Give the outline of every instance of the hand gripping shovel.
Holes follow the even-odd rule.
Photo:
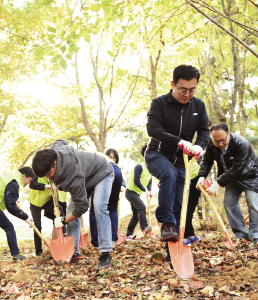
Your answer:
[[[183,196],[182,203],[180,222],[179,237],[179,241],[175,243],[173,242],[168,242],[168,246],[171,259],[171,262],[173,266],[174,270],[178,276],[184,278],[184,279],[188,278],[192,276],[194,272],[194,265],[191,248],[191,245],[184,245],[183,242],[185,230],[186,217],[188,201],[190,181],[192,168],[193,165],[196,160],[196,157],[193,157],[189,165],[188,161],[188,157],[187,153],[185,149],[183,149],[183,155],[185,167],[185,179]]]
[[[31,223],[31,225],[34,230],[38,235],[47,247],[50,249],[50,245],[48,244],[46,240],[37,228],[34,223]],[[22,210],[22,209],[19,203],[17,201],[16,203],[17,207]]]
[[[223,241],[223,242],[226,246],[226,247],[230,249],[231,248],[236,246],[237,244],[232,241],[226,228],[221,218],[216,209],[216,208],[208,194],[204,189],[200,183],[198,186],[198,187],[201,191],[209,203],[212,208],[215,215],[218,221],[221,226],[224,233],[226,237],[227,241]]]
[[[58,262],[60,261],[63,262],[67,261],[68,262],[70,261],[74,253],[74,236],[64,237],[62,228],[58,228],[59,236],[59,238],[51,240],[51,253],[54,259]],[[52,194],[54,204],[54,208],[55,216],[60,218],[60,214],[58,204],[57,187],[53,188],[53,186],[50,182],[51,186]]]

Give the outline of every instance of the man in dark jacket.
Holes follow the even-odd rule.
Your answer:
[[[31,168],[26,166],[21,168],[17,171],[12,172],[8,172],[0,174],[0,227],[6,232],[7,240],[13,260],[14,261],[20,261],[25,259],[25,256],[21,255],[17,244],[17,240],[15,231],[13,225],[7,217],[4,212],[5,208],[11,214],[16,217],[24,221],[31,226],[32,219],[24,212],[19,208],[17,207],[16,203],[19,198],[19,194],[20,186],[24,187],[28,185],[34,177],[33,172]]]
[[[68,206],[68,215],[65,217],[55,218],[55,224],[56,228],[60,228],[67,224],[67,235],[74,235],[75,252],[72,261],[80,260],[79,254],[80,220],[81,215],[87,211],[89,206],[88,199],[93,191],[94,193],[94,209],[97,221],[99,245],[99,250],[101,254],[99,258],[99,266],[106,268],[110,267],[112,263],[112,258],[110,252],[112,252],[111,222],[107,208],[114,178],[113,166],[103,157],[97,154],[97,153],[82,151],[69,146],[67,141],[63,140],[57,140],[47,149],[43,149],[36,152],[32,162],[32,168],[37,177],[45,177],[52,180],[60,191],[70,192],[71,196],[71,200]]]
[[[203,184],[204,178],[206,178],[209,173],[215,160],[217,162],[218,170],[218,179],[210,187],[207,191],[212,194],[216,195],[220,187],[225,187],[224,201],[224,205],[229,222],[232,229],[237,238],[241,239],[242,238],[249,239],[257,244],[258,242],[258,159],[251,146],[247,140],[233,133],[229,132],[227,124],[223,123],[219,123],[211,126],[210,130],[211,134],[211,138],[208,144],[204,155],[199,173],[199,179],[196,185]],[[249,210],[249,235],[246,227],[243,216],[240,210],[239,199],[243,191],[245,194],[246,200]]]
[[[209,139],[208,117],[204,103],[200,99],[193,97],[196,90],[200,75],[199,71],[194,67],[187,65],[179,65],[173,72],[172,90],[167,94],[154,99],[148,112],[147,132],[151,138],[145,156],[145,161],[148,169],[151,174],[160,180],[158,201],[159,199],[159,205],[156,211],[156,219],[162,224],[161,231],[161,241],[177,241],[179,230],[185,172],[183,158],[183,153],[179,146],[180,144],[193,155],[201,154]],[[197,131],[197,137],[194,147],[192,144],[193,137]]]

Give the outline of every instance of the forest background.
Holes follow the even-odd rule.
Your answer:
[[[128,166],[128,159],[140,161],[140,146],[149,140],[146,131],[146,115],[152,99],[169,92],[173,69],[180,64],[191,64],[200,70],[201,76],[196,95],[205,102],[211,122],[226,121],[231,132],[235,132],[248,139],[256,150],[258,139],[258,105],[257,70],[258,2],[251,0],[194,1],[186,0],[169,1],[165,0],[151,1],[147,0],[117,1],[107,0],[101,1],[83,0],[36,0],[26,1],[2,0],[0,10],[1,57],[0,74],[0,143],[1,171],[12,170],[30,163],[33,154],[40,148],[49,146],[56,138],[68,139],[75,147],[85,150],[95,150],[103,152],[110,147],[117,149],[122,158],[120,167]]]

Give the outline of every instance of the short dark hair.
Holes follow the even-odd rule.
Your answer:
[[[226,123],[224,123],[220,122],[222,123],[217,123],[212,125],[210,128],[210,133],[212,133],[212,131],[217,130],[224,130],[227,134],[228,130],[228,127]]]
[[[37,177],[44,177],[49,170],[54,166],[54,162],[57,161],[57,156],[56,152],[53,149],[49,148],[45,148],[47,149],[38,150],[35,154],[32,161],[32,167],[33,171]]]
[[[112,148],[108,149],[106,152],[107,157],[108,156],[112,153],[114,154],[116,160],[115,163],[118,164],[119,162],[119,156],[118,152],[114,149],[110,149]]]
[[[144,156],[145,152],[147,148],[147,143],[146,143],[142,146],[141,153],[144,158]]]
[[[179,79],[183,79],[189,81],[194,78],[196,78],[198,83],[200,76],[200,72],[194,67],[190,65],[184,65],[184,64],[176,67],[173,72],[173,83],[176,85],[179,80]]]
[[[26,166],[21,168],[18,170],[21,174],[24,174],[26,178],[30,177],[34,178],[35,176],[31,167]]]

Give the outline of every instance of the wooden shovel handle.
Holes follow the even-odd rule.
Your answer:
[[[54,212],[56,217],[60,217],[60,213],[58,203],[58,196],[57,196],[58,194],[56,186],[53,185],[49,179],[48,181],[51,187],[51,190],[50,191],[53,199],[54,207]]]
[[[213,210],[216,217],[222,228],[223,232],[226,232],[227,230],[221,218],[216,209],[216,208],[207,192],[204,189],[200,183],[198,186],[201,191],[209,203]]]
[[[45,239],[38,229],[36,227],[34,223],[31,223],[31,226],[41,239],[46,245],[49,249],[50,247]],[[21,210],[22,210],[22,209],[19,203],[16,202],[17,207]]]

